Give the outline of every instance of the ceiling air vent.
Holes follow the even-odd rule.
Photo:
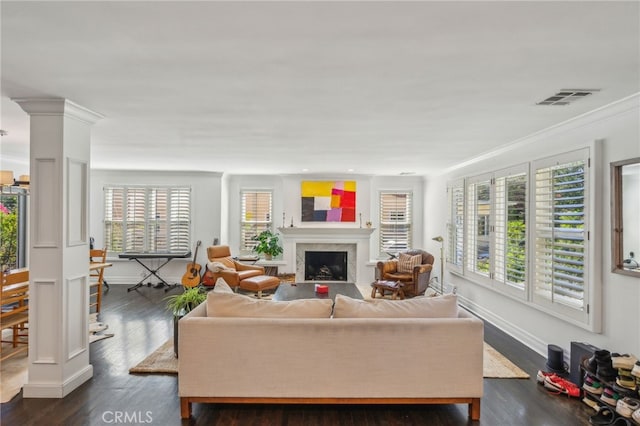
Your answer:
[[[563,89],[552,96],[547,98],[542,101],[537,103],[537,105],[567,105],[592,94],[595,92],[599,91],[599,89]]]

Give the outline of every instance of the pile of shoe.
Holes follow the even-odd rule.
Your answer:
[[[539,370],[536,377],[538,384],[543,385],[545,389],[555,394],[561,394],[578,398],[581,396],[581,391],[578,386],[554,373],[546,372]]]
[[[583,401],[598,412],[590,418],[590,424],[623,426],[633,424],[627,419],[632,419],[640,424],[640,372],[640,363],[635,356],[627,354],[610,353],[606,350],[597,350],[592,357],[583,361],[582,366],[585,371],[583,389],[587,392]],[[600,406],[597,401],[591,398],[595,398],[612,408]],[[620,417],[616,417],[615,413],[617,413]]]

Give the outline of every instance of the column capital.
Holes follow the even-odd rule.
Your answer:
[[[104,117],[103,115],[84,107],[64,98],[12,98],[13,101],[19,104],[21,108],[31,116],[62,115],[77,119],[88,124],[93,124]]]

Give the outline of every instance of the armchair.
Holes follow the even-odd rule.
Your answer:
[[[229,246],[222,245],[212,246],[207,248],[207,254],[209,262],[206,274],[210,274],[214,285],[218,278],[222,278],[227,282],[229,286],[235,289],[240,285],[240,282],[248,278],[264,275],[265,273],[264,267],[252,265],[244,264],[233,259],[231,255]],[[215,262],[224,266],[213,268],[210,265]]]
[[[398,259],[394,259],[385,261],[381,261],[377,263],[378,276],[380,280],[386,280],[401,281],[404,285],[403,289],[406,295],[415,296],[424,294],[428,286],[434,261],[434,256],[425,251],[416,249],[417,250],[410,250],[400,253],[411,256],[421,255],[422,257],[419,265],[413,267],[412,272],[398,271]]]

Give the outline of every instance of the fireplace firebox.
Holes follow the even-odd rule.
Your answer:
[[[305,251],[305,281],[347,281],[347,251]]]

